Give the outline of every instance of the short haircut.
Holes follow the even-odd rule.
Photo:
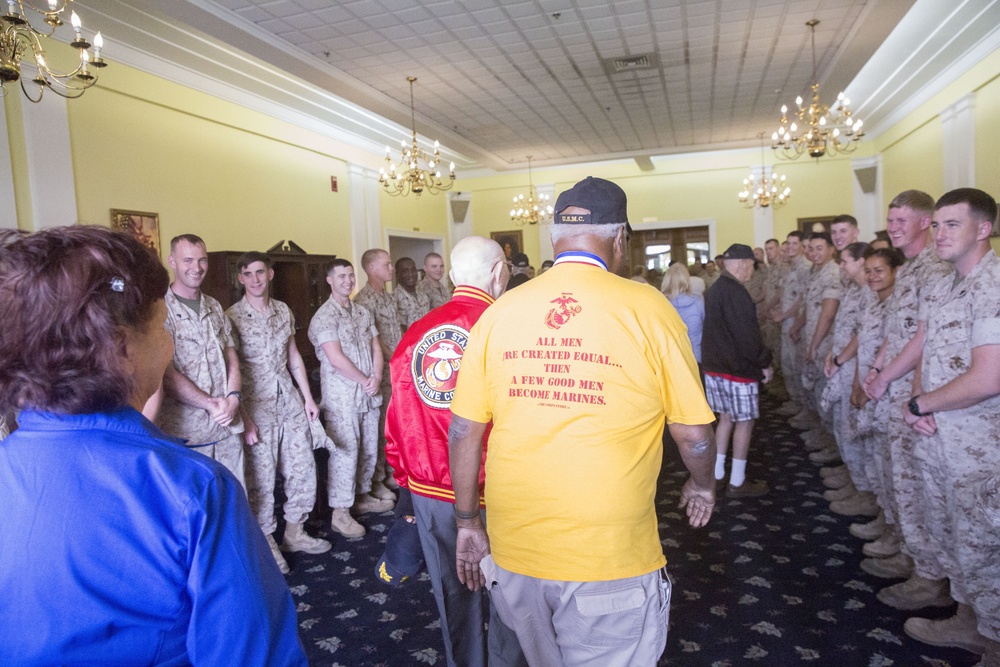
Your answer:
[[[800,242],[805,240],[805,234],[798,230],[794,230],[786,235],[786,240],[793,237],[798,239]]]
[[[200,245],[207,247],[203,239],[194,234],[187,233],[176,236],[171,239],[170,246],[171,253],[173,253],[180,241],[185,241],[193,245]]]
[[[394,265],[397,271],[398,271],[401,264],[406,261],[412,262],[415,266],[415,261],[409,257],[402,257],[395,261]]]
[[[725,260],[724,255],[720,254],[717,254],[714,258],[714,260]]]
[[[618,224],[552,224],[550,227],[550,237],[553,245],[564,239],[582,235],[594,236],[601,239],[606,240],[614,239],[620,230],[625,227],[625,223]]]
[[[856,228],[858,227],[858,223],[857,219],[853,216],[848,214],[842,214],[838,215],[831,220],[830,225],[843,223],[847,223]]]
[[[875,240],[880,240],[889,242],[891,246],[891,240],[886,230],[879,230],[874,233]]]
[[[80,414],[109,411],[127,405],[135,388],[132,365],[126,357],[126,339],[130,331],[145,331],[151,324],[155,302],[163,300],[169,285],[168,273],[156,256],[130,235],[97,226],[53,227],[31,234],[15,231],[0,232],[0,303],[4,303],[4,322],[0,332],[0,413],[13,408],[36,409],[62,414]]]
[[[883,259],[887,265],[894,269],[902,266],[905,261],[905,257],[899,249],[893,248],[869,248],[864,257],[866,260],[873,257],[879,257]]]
[[[846,246],[841,252],[850,254],[851,257],[855,260],[864,259],[870,247],[866,242],[855,242]]]
[[[816,240],[823,240],[827,245],[832,246],[834,245],[832,241],[831,235],[827,232],[812,232],[807,237],[809,241]]]
[[[382,254],[388,255],[388,252],[379,248],[373,248],[365,251],[362,256],[360,262],[362,267],[366,272],[376,258]]]
[[[934,210],[934,199],[928,194],[922,191],[916,190],[907,190],[897,195],[890,203],[888,207],[889,209],[905,207],[915,211],[931,214]]]
[[[553,266],[554,262],[553,260],[546,260],[542,262],[542,268],[547,268]]]
[[[249,251],[242,254],[237,261],[237,267],[240,272],[254,262],[260,262],[264,263],[267,269],[271,269],[273,264],[271,258],[265,253],[257,251]]]
[[[425,256],[424,260],[424,264],[426,264],[427,260],[433,258],[441,259],[443,262],[443,258],[439,253],[435,252],[430,252]]]
[[[346,259],[342,258],[334,258],[327,266],[325,272],[327,276],[332,275],[334,269],[340,267],[353,268],[353,264]]]
[[[775,238],[771,238],[766,241],[765,242],[765,246],[770,243],[774,243],[780,245],[779,241]]]
[[[981,190],[973,188],[960,188],[949,191],[938,200],[935,206],[935,210],[963,203],[967,204],[971,214],[976,221],[995,223],[997,219],[998,209],[997,204],[993,197]]]

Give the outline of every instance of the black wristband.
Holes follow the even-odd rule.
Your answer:
[[[240,391],[233,390],[235,391],[231,391],[226,395],[225,399],[231,396],[236,396],[239,403],[240,402],[242,401],[242,395]]]
[[[478,509],[473,512],[464,512],[460,511],[456,505],[454,508],[454,514],[456,518],[466,520],[471,520],[480,517],[480,513]]]
[[[909,410],[911,414],[915,416],[920,417],[926,416],[933,413],[927,412],[921,412],[918,403],[918,399],[920,395],[915,395],[910,398],[907,405]]]
[[[838,361],[838,355],[834,355],[832,360],[836,367],[840,368],[843,364]]]

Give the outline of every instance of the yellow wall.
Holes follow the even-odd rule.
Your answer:
[[[80,223],[108,224],[111,207],[159,213],[161,245],[165,247],[172,236],[189,231],[203,236],[210,250],[264,250],[282,240],[292,240],[309,252],[350,255],[349,200],[345,148],[328,139],[215,98],[117,64],[103,72],[99,85],[68,105]],[[330,176],[338,177],[339,193],[331,192]]]
[[[384,229],[411,231],[439,234],[447,237],[448,225],[447,198],[441,193],[435,195],[423,194],[418,197],[412,194],[405,196],[391,196],[381,191],[379,201],[381,222]]]
[[[975,129],[976,143],[978,147],[975,166],[977,186],[991,193],[996,197],[1000,197],[1000,145],[1000,70],[992,78],[977,90],[975,104]]]
[[[942,133],[940,123],[935,117],[897,141],[885,147],[882,152],[882,161],[883,193],[886,206],[896,195],[905,190],[916,189],[929,193],[935,199],[943,194],[944,180],[942,161]]]
[[[733,243],[754,244],[753,212],[740,205],[737,194],[752,166],[760,165],[760,150],[756,149],[730,151],[657,159],[655,171],[642,172],[632,160],[596,165],[533,170],[533,182],[554,185],[555,195],[589,175],[615,180],[627,193],[630,219],[632,223],[715,220],[718,246],[710,250],[715,255]],[[774,232],[780,238],[797,227],[797,219],[851,212],[853,208],[850,159],[841,157],[819,161],[803,160],[774,164],[774,158],[767,154],[768,166],[787,176],[793,195],[784,208],[774,212]],[[515,226],[509,216],[513,196],[527,191],[527,174],[505,175],[490,178],[468,179],[457,186],[473,195],[471,208],[474,233],[487,236],[492,232],[521,229],[524,236],[525,251],[534,265],[538,266],[542,246],[549,243],[546,226]]]

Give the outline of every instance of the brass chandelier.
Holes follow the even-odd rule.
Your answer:
[[[797,110],[792,113],[793,120],[789,121],[787,105],[781,107],[780,127],[772,135],[772,148],[778,159],[793,160],[805,154],[817,159],[825,155],[847,154],[856,150],[860,139],[864,135],[861,120],[853,118],[849,106],[850,102],[841,91],[838,96],[836,107],[832,108],[819,102],[819,85],[817,76],[815,40],[815,28],[819,21],[813,18],[805,24],[811,29],[813,68],[812,98],[808,107],[804,107],[801,96],[796,99]]]
[[[511,221],[519,225],[544,223],[551,219],[553,208],[549,203],[550,197],[546,194],[538,195],[534,188],[531,173],[531,162],[532,156],[526,156],[528,161],[529,189],[527,199],[523,193],[513,198],[515,208],[510,211]]]
[[[413,83],[418,79],[410,75],[407,79],[410,87],[412,144],[408,147],[405,141],[401,139],[401,170],[397,171],[396,164],[392,161],[390,147],[386,147],[385,167],[380,168],[379,182],[387,193],[392,196],[405,196],[412,192],[417,196],[426,191],[432,195],[453,188],[455,177],[455,164],[451,162],[447,181],[443,179],[440,169],[440,161],[439,142],[435,140],[433,153],[429,155],[418,147],[413,97]],[[419,167],[421,162],[426,163],[426,168]]]
[[[749,209],[757,207],[778,209],[784,205],[790,197],[790,187],[787,185],[785,175],[778,176],[774,171],[767,177],[768,171],[764,162],[764,133],[759,134],[761,149],[761,169],[759,179],[752,171],[749,177],[743,180],[744,188],[738,193],[740,204]]]
[[[47,0],[47,9],[39,9],[27,0],[7,0],[7,12],[0,15],[0,90],[5,97],[7,93],[7,85],[18,81],[24,94],[31,102],[38,103],[47,89],[65,98],[78,98],[98,81],[91,68],[104,68],[107,64],[101,57],[103,39],[99,31],[94,38],[92,58],[89,50],[92,44],[83,37],[81,21],[75,12],[70,11],[70,21],[74,31],[74,38],[70,45],[79,51],[79,65],[71,71],[60,74],[48,64],[43,44],[64,23],[60,17],[74,0]],[[26,77],[21,70],[23,63],[29,63],[37,72],[29,81],[38,86],[37,96],[33,96],[26,85]],[[28,11],[39,16],[48,29],[37,30],[28,19]]]

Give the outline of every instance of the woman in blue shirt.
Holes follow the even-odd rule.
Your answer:
[[[687,267],[680,262],[676,262],[668,268],[661,286],[661,290],[678,312],[687,329],[689,339],[693,348],[696,361],[700,365],[702,360],[701,351],[701,343],[705,311],[704,298],[700,295],[691,294],[690,277]]]
[[[18,429],[0,444],[0,505],[4,512],[4,530],[0,532],[0,629],[0,664],[306,665],[298,635],[293,601],[236,479],[223,466],[164,435],[138,412],[157,388],[172,354],[172,342],[164,327],[167,273],[152,252],[127,235],[96,227],[67,227],[27,234],[11,231],[0,236],[0,299],[4,313],[0,336],[0,410],[19,409]]]

